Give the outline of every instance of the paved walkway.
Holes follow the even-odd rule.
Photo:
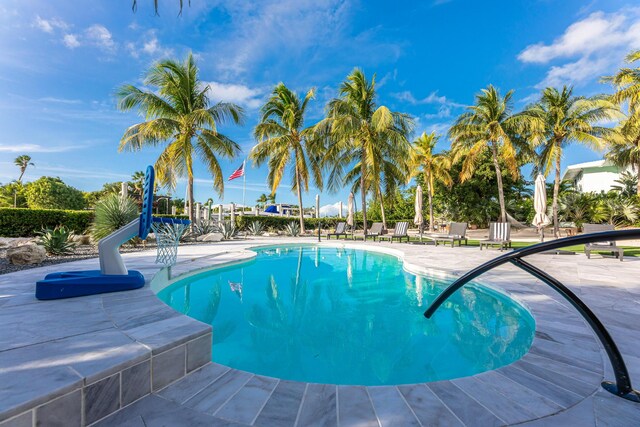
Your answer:
[[[607,360],[590,330],[576,312],[550,290],[515,267],[500,267],[481,280],[506,291],[530,308],[536,320],[536,336],[530,352],[520,360],[506,367],[462,379],[396,387],[358,387],[300,383],[259,376],[211,363],[186,369],[188,343],[194,342],[193,336],[207,337],[206,328],[187,338],[174,332],[183,327],[191,328],[191,321],[165,307],[156,306],[158,323],[141,321],[133,312],[142,308],[134,303],[134,296],[147,303],[151,301],[149,289],[110,295],[111,311],[120,313],[122,319],[138,319],[133,341],[144,349],[177,336],[181,337],[176,350],[157,373],[182,366],[180,375],[160,379],[143,398],[122,400],[127,387],[120,387],[119,407],[125,408],[106,418],[80,418],[85,425],[97,420],[99,425],[343,425],[482,425],[640,425],[640,405],[631,403],[603,391],[598,383],[604,378],[613,379]],[[66,360],[48,360],[45,354],[61,340],[55,334],[35,337],[38,327],[52,328],[51,307],[92,306],[94,297],[38,304],[33,298],[33,282],[57,266],[0,276],[0,322],[15,332],[4,334],[0,340],[0,415],[0,426],[31,425],[37,421],[52,421],[63,414],[47,412],[45,403],[31,399],[32,407],[18,405],[7,409],[6,399],[29,394],[37,374],[16,360],[17,352],[40,345],[41,360],[33,359],[46,373],[49,364],[74,365],[73,359],[88,354],[82,347],[91,336],[82,325],[92,324],[79,315],[75,331],[81,338],[78,352],[66,351]],[[540,255],[531,257],[532,263],[552,274],[579,294],[604,322],[623,353],[633,379],[640,381],[640,321],[640,260],[629,258],[622,263],[609,258]],[[476,248],[452,248],[368,242],[365,246],[393,253],[403,258],[407,269],[414,272],[441,272],[458,275],[500,253],[496,251],[480,251]],[[256,244],[313,241],[305,239],[256,239],[245,241],[180,248],[180,263],[173,268],[173,275],[251,255],[247,248]],[[150,252],[126,255],[128,265],[139,267],[150,277],[156,272]],[[45,304],[37,308],[42,313],[28,325],[15,321],[19,306]],[[66,264],[64,269],[95,268],[96,260]],[[128,322],[120,320],[109,325],[121,331]],[[93,379],[83,374],[87,385]]]

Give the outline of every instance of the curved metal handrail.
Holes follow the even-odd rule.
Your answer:
[[[616,380],[615,384],[608,381],[603,382],[602,385],[607,391],[629,400],[640,402],[640,392],[634,390],[623,358],[614,341],[602,323],[583,301],[568,288],[552,276],[523,260],[521,258],[526,256],[573,245],[605,241],[631,240],[640,238],[640,228],[633,229],[601,232],[579,235],[536,244],[507,253],[483,264],[471,270],[449,285],[430,305],[424,313],[425,317],[430,318],[441,305],[454,293],[468,282],[494,268],[507,263],[511,263],[538,278],[558,292],[575,307],[591,327],[599,338],[606,351],[613,369]]]

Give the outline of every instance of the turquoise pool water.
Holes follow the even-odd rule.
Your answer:
[[[392,256],[364,250],[311,246],[258,248],[255,260],[228,267],[210,270],[177,282],[159,292],[158,296],[167,304],[179,311],[213,326],[213,360],[218,363],[259,374],[291,380],[338,384],[383,385],[423,382],[467,376],[511,363],[525,354],[530,346],[535,328],[533,319],[527,310],[504,295],[480,286],[468,285],[449,299],[431,319],[424,318],[422,314],[428,305],[449,283],[445,280],[411,274],[403,270],[401,261]]]

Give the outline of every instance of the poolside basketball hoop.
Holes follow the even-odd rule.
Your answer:
[[[163,221],[155,221],[152,223],[151,228],[156,238],[157,250],[156,263],[162,264],[167,267],[175,264],[177,259],[177,251],[180,239],[189,225],[182,222],[177,223],[173,219],[167,218],[158,218]]]
[[[152,228],[156,234],[158,249],[156,262],[169,266],[175,263],[177,255],[177,248],[180,238],[191,221],[178,219],[153,217],[152,213],[154,196],[153,192],[154,188],[155,174],[152,166],[148,166],[145,177],[141,213],[139,217],[99,241],[98,246],[100,270],[77,271],[52,273],[36,283],[36,299],[57,299],[134,289],[144,286],[145,278],[140,272],[127,269],[119,252],[119,247],[136,236],[144,240]]]

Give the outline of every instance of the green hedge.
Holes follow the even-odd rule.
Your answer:
[[[90,226],[93,220],[93,211],[81,211],[45,209],[5,208],[0,208],[0,236],[7,237],[30,237],[35,235],[44,228],[53,228],[59,225],[63,225],[76,233],[84,233]]]
[[[253,221],[259,221],[263,224],[265,228],[272,230],[281,230],[289,223],[293,221],[299,221],[298,217],[293,216],[289,217],[271,216],[262,216],[245,215],[241,216],[237,216],[236,221],[238,226],[241,230],[245,230]],[[330,218],[322,218],[318,219],[314,218],[304,218],[305,228],[309,230],[317,229],[318,222],[320,222],[322,229],[331,229],[335,227],[338,222],[346,221],[345,217],[341,219],[339,218],[332,217]],[[407,220],[387,220],[387,228],[394,228],[396,223],[401,221],[405,221],[409,222],[409,227],[414,227],[412,218]],[[362,221],[358,220],[356,223],[356,229],[362,229],[363,225]],[[374,221],[368,220],[369,228]]]

